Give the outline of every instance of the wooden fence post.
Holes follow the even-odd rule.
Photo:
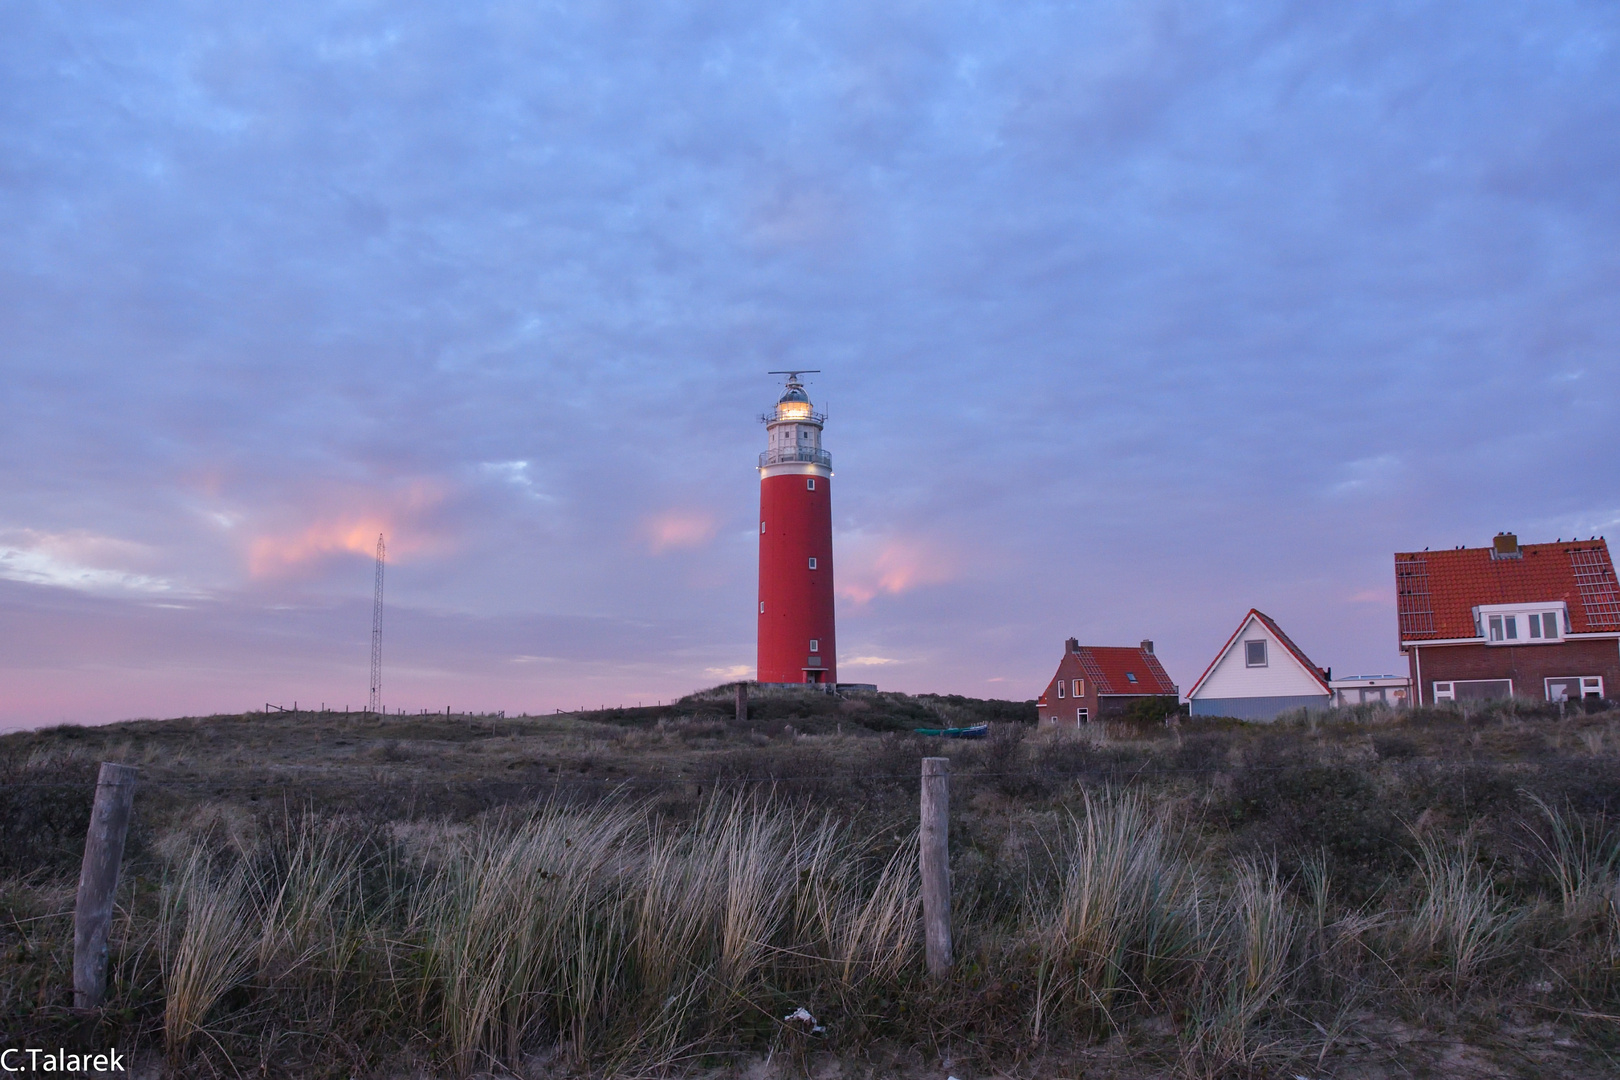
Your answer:
[[[99,1007],[105,995],[109,934],[121,861],[131,815],[136,772],[133,767],[103,762],[100,767],[85,848],[75,910],[74,1001],[76,1008],[87,1009]]]
[[[746,722],[748,715],[748,687],[746,682],[739,682],[735,689],[735,716],[737,723]]]
[[[948,834],[949,812],[949,758],[922,758],[921,788],[920,859],[927,967],[931,977],[943,977],[952,965]]]

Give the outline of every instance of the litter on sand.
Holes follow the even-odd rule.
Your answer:
[[[798,1007],[794,1012],[787,1015],[782,1019],[787,1023],[797,1023],[805,1025],[809,1033],[814,1034],[822,1033],[826,1030],[823,1026],[816,1024],[815,1018],[804,1007]]]

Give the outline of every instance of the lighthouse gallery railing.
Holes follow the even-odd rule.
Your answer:
[[[759,454],[759,467],[764,467],[775,464],[804,462],[831,467],[830,453],[821,449],[793,447],[774,447]]]

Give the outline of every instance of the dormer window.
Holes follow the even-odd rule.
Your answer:
[[[1567,605],[1561,602],[1518,604],[1482,605],[1474,609],[1476,632],[1490,645],[1548,644],[1562,642],[1569,631]]]

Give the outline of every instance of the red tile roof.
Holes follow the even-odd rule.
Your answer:
[[[1521,545],[1519,558],[1493,556],[1493,547],[1399,553],[1394,556],[1400,637],[1403,642],[1477,637],[1472,608],[1477,605],[1562,601],[1567,603],[1572,633],[1620,631],[1620,591],[1605,540]]]
[[[1106,647],[1080,646],[1075,653],[1086,676],[1094,685],[1098,695],[1173,695],[1179,692],[1154,654],[1138,647]],[[1135,675],[1136,682],[1131,682],[1127,675]]]

